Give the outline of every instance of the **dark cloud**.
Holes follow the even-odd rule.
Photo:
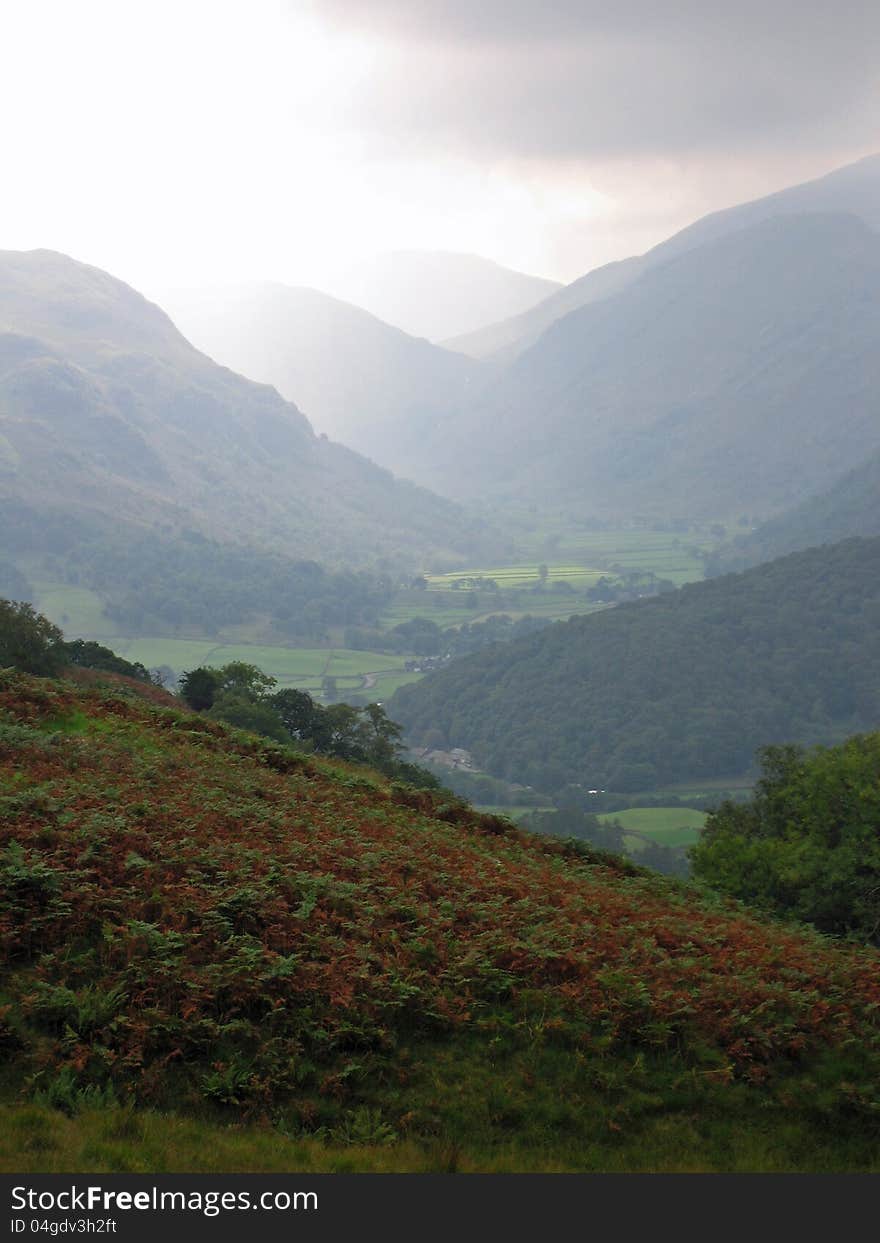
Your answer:
[[[812,0],[743,1],[685,0],[680,3],[566,0],[315,0],[315,9],[337,25],[378,35],[387,45],[380,72],[359,92],[352,120],[406,146],[432,141],[447,148],[503,158],[608,159],[662,154],[670,158],[717,151],[840,149],[880,146],[880,6],[876,2],[820,4]]]

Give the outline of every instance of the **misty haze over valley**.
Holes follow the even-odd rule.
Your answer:
[[[869,5],[699,5],[486,3],[320,0],[154,7],[39,2],[8,17],[10,44],[26,50],[0,89],[15,128],[0,254],[0,1042],[8,1067],[0,1093],[2,1171],[878,1172],[880,945],[880,146],[875,71],[880,18]]]

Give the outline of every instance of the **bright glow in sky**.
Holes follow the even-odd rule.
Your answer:
[[[316,285],[352,261],[389,249],[435,249],[474,252],[516,268],[568,281],[598,263],[642,250],[706,211],[765,192],[829,168],[827,152],[800,151],[783,166],[768,157],[691,162],[659,152],[587,159],[569,151],[551,159],[501,148],[488,152],[434,139],[428,124],[423,148],[358,113],[363,101],[401,62],[401,51],[385,29],[328,20],[317,0],[57,0],[7,0],[0,17],[4,188],[0,211],[0,249],[50,247],[102,266],[150,294],[168,287],[257,278]]]

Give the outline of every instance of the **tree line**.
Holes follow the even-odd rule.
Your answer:
[[[184,673],[179,682],[180,697],[193,709],[211,718],[308,751],[366,764],[395,779],[423,787],[438,788],[440,783],[432,774],[405,759],[400,726],[390,718],[379,703],[356,706],[345,703],[318,704],[307,691],[294,688],[275,689],[278,681],[248,662],[231,662],[220,668],[202,666]]]

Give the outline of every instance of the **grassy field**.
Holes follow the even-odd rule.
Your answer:
[[[601,822],[617,821],[627,830],[634,834],[649,838],[661,845],[674,847],[694,844],[698,839],[706,818],[706,813],[691,808],[669,807],[651,807],[647,808],[633,808],[618,812],[603,814],[598,817]],[[632,837],[632,849],[638,849],[641,844],[639,837]]]
[[[381,614],[381,624],[388,629],[417,617],[429,618],[442,628],[459,626],[463,623],[481,622],[493,615],[505,614],[515,619],[527,615],[544,617],[550,620],[563,620],[572,615],[593,612],[602,607],[581,598],[548,592],[525,595],[515,606],[508,603],[493,603],[490,593],[479,593],[479,605],[475,608],[466,604],[458,605],[454,602],[455,592],[434,593],[426,591],[421,593],[418,602],[394,602]]]
[[[503,816],[517,822],[529,815],[536,812],[551,812],[555,810],[554,806],[550,804],[538,807],[531,805],[497,805],[473,804],[480,813]]]
[[[750,791],[754,787],[755,777],[741,776],[736,776],[701,779],[699,782],[681,783],[667,787],[658,793],[674,795],[680,798],[687,798],[718,794],[722,796],[729,793]]]
[[[583,565],[604,567],[605,574],[614,566],[621,569],[652,571],[659,577],[672,580],[677,586],[703,578],[703,564],[698,550],[712,548],[714,541],[710,538],[694,534],[631,529],[614,531],[557,531],[552,529],[544,532],[533,532],[520,541],[532,554],[550,565],[562,559]]]
[[[62,627],[68,637],[86,637],[105,642],[116,637],[118,633],[117,625],[103,614],[103,605],[99,596],[89,589],[50,582],[27,573],[28,579],[34,589],[34,605],[43,614]]]
[[[256,665],[264,672],[277,679],[280,687],[293,687],[319,692],[325,675],[335,677],[339,691],[373,690],[378,696],[389,695],[400,685],[419,676],[404,672],[405,658],[384,653],[338,649],[284,647],[265,645],[218,643],[214,641],[165,638],[116,638],[113,648],[127,659],[140,662],[149,667],[168,665],[177,673],[201,665],[221,666],[234,661],[242,661]]]
[[[530,615],[553,621],[603,608],[586,599],[584,592],[604,574],[643,568],[680,584],[702,576],[702,566],[695,552],[694,538],[653,531],[567,532],[557,539],[552,554],[542,555],[548,536],[530,533],[532,558],[510,566],[467,567],[455,572],[428,576],[428,590],[401,592],[381,616],[381,626],[388,629],[417,617],[427,617],[443,628],[479,621],[502,612],[515,618]],[[150,667],[169,666],[177,674],[202,664],[221,665],[237,659],[255,664],[285,687],[296,687],[318,694],[325,676],[335,677],[340,695],[369,693],[379,699],[389,697],[400,686],[418,679],[420,675],[405,673],[405,656],[348,650],[341,645],[341,631],[333,631],[331,647],[292,647],[263,642],[262,623],[233,627],[216,638],[122,635],[118,626],[104,615],[101,598],[88,588],[63,584],[47,579],[36,562],[21,566],[34,588],[35,607],[63,628],[69,638],[97,639],[127,658]],[[492,591],[453,590],[454,581],[491,577],[498,585],[502,600],[494,599]],[[547,565],[546,588],[540,591],[539,565]],[[572,588],[571,593],[552,590],[559,583]]]
[[[656,808],[633,808],[618,812],[599,814],[598,819],[605,824],[617,820],[627,832],[627,847],[637,851],[645,844],[643,839],[648,838],[664,846],[673,846],[691,845],[697,841],[706,819],[706,813],[691,808],[660,807]],[[539,807],[519,805],[509,806],[478,804],[477,808],[481,813],[502,815],[517,822],[535,811],[554,811],[554,806]]]
[[[498,568],[489,568],[426,576],[429,585],[428,590],[453,590],[453,583],[460,582],[464,588],[479,590],[479,578],[493,580],[501,591],[513,589],[534,588],[540,584],[539,563],[530,563]],[[602,575],[603,571],[585,566],[554,562],[546,564],[547,573],[546,586],[550,589],[554,583],[564,582],[576,589],[584,589],[594,585]]]
[[[651,1117],[650,1100],[628,1116],[621,1110],[623,1126],[603,1099],[592,1100],[578,1129],[562,1104],[554,1099],[541,1102],[549,1139],[545,1146],[519,1144],[516,1131],[502,1123],[475,1145],[442,1134],[436,1138],[395,1136],[390,1140],[359,1141],[356,1133],[346,1140],[286,1135],[269,1125],[223,1123],[152,1110],[119,1107],[87,1110],[72,1117],[32,1104],[0,1104],[0,1173],[298,1173],[526,1173],[601,1172],[623,1173],[776,1172],[879,1172],[877,1148],[855,1130],[823,1133],[804,1109],[772,1110],[748,1099],[736,1110],[718,1105],[666,1111]],[[522,1101],[496,1070],[494,1083],[481,1077],[466,1099],[478,1114],[485,1112],[485,1098],[522,1110]],[[625,1078],[627,1068],[605,1057],[605,1076]],[[560,1131],[559,1118],[569,1125]]]

